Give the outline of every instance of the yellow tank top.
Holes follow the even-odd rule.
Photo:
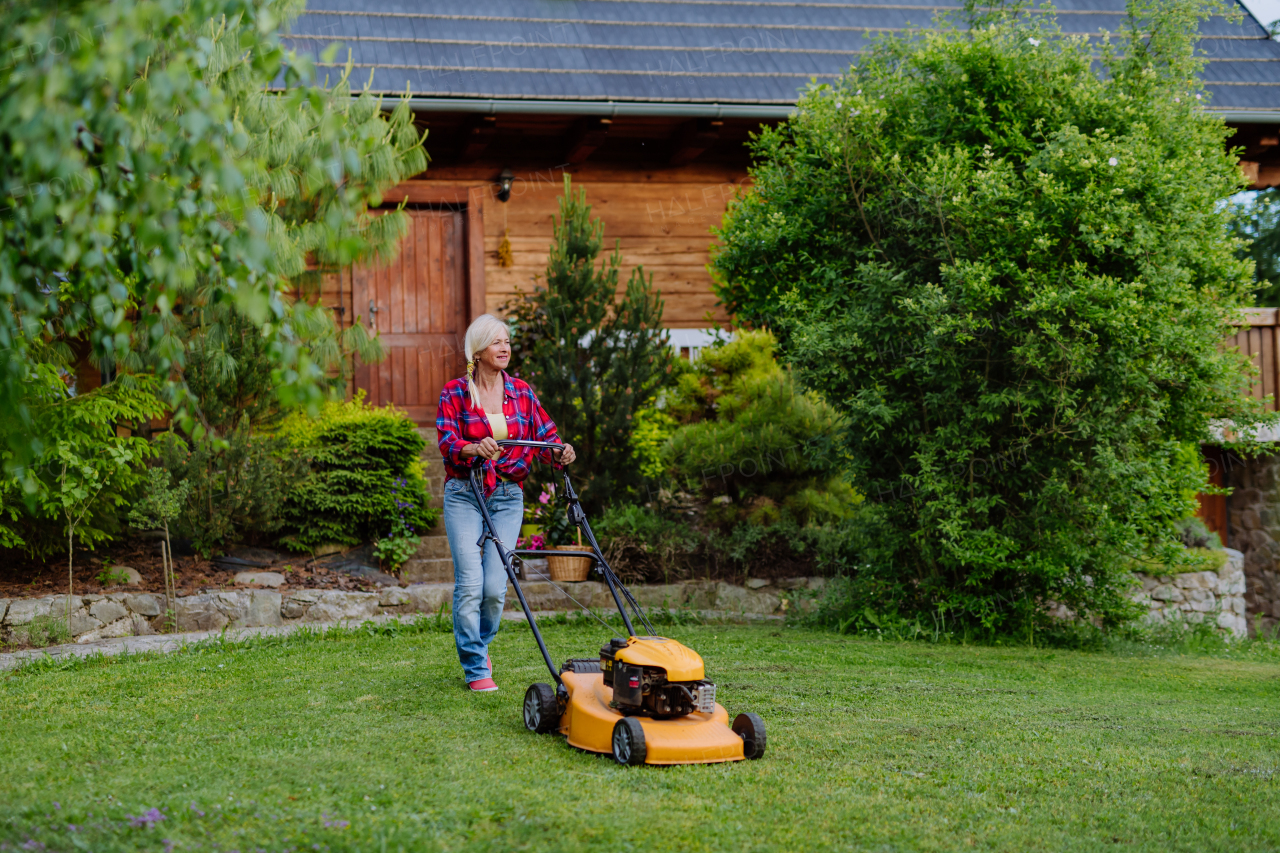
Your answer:
[[[508,429],[505,414],[500,413],[496,414],[492,414],[486,412],[495,440],[506,440],[508,437]]]

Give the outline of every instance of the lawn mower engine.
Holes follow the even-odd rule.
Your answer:
[[[625,640],[616,638],[601,649],[600,663],[604,684],[612,689],[613,700],[609,705],[624,715],[639,715],[662,719],[685,716],[695,712],[712,713],[715,709],[715,685],[704,679],[704,664],[699,655],[676,641],[660,637],[631,637]]]

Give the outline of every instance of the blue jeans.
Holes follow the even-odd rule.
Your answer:
[[[482,556],[477,544],[484,523],[476,497],[467,481],[450,479],[445,483],[443,516],[454,566],[453,625],[459,659],[468,683],[491,676],[490,668],[486,661],[488,646],[499,629],[508,581],[504,566],[492,542],[487,543]],[[507,549],[514,549],[523,518],[523,494],[519,484],[500,480],[494,493],[487,498],[486,504],[496,528],[494,532]]]

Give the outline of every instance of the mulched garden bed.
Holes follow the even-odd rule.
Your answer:
[[[396,580],[385,575],[377,576],[369,566],[362,574],[358,566],[372,562],[362,558],[368,546],[345,553],[315,558],[309,555],[289,554],[255,548],[232,548],[226,556],[205,559],[197,555],[176,556],[174,566],[179,595],[251,588],[234,582],[235,574],[244,571],[272,571],[282,573],[287,581],[278,591],[303,588],[354,591],[374,591]],[[84,551],[76,553],[74,593],[78,595],[123,592],[145,592],[164,593],[165,588],[158,543],[152,540],[132,539],[120,541],[98,552]],[[65,559],[38,562],[14,553],[0,559],[0,598],[38,598],[67,592],[67,564]],[[127,566],[137,570],[143,579],[141,584],[103,586],[98,577],[108,566]]]

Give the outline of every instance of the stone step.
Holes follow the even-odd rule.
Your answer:
[[[419,559],[414,558],[407,561],[402,568],[402,577],[411,583],[453,583],[453,563],[451,558]]]
[[[441,559],[452,558],[447,536],[443,535],[429,535],[422,538],[420,547],[414,556],[419,559]]]

